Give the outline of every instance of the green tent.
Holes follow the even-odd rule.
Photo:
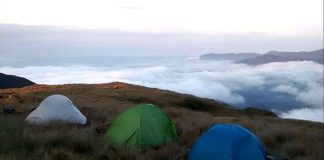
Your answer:
[[[131,148],[135,148],[142,149],[149,148],[158,147],[167,142],[178,138],[176,133],[175,126],[171,119],[160,109],[151,104],[142,104],[131,108],[123,113],[116,119],[114,120],[104,136],[104,140],[109,143],[113,147],[118,147],[125,146]]]

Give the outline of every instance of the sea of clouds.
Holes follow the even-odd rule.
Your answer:
[[[243,107],[252,106],[269,109],[277,113],[282,117],[318,121],[323,122],[323,65],[308,61],[276,63],[272,63],[256,66],[251,66],[243,64],[238,64],[227,61],[203,61],[193,57],[189,58],[181,57],[173,58],[168,58],[154,59],[145,58],[145,60],[130,64],[116,59],[109,60],[116,63],[108,63],[104,65],[80,65],[76,64],[70,65],[13,67],[9,66],[0,66],[0,72],[3,73],[17,75],[27,78],[37,83],[44,84],[88,83],[105,83],[114,81],[118,81],[170,90],[182,93],[192,94],[201,97],[209,98],[222,101],[238,107]]]

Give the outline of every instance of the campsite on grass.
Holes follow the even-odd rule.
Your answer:
[[[194,160],[206,157],[203,159],[227,159],[231,157],[237,160],[251,159],[260,160],[275,160],[296,159],[303,157],[318,159],[312,155],[319,157],[324,155],[320,149],[305,149],[322,145],[322,135],[323,129],[321,123],[282,119],[261,110],[250,109],[244,110],[238,110],[222,103],[189,95],[163,90],[117,82],[108,84],[88,85],[83,84],[67,85],[34,85],[18,89],[10,89],[2,90],[3,96],[0,102],[2,106],[14,106],[22,112],[8,113],[3,113],[0,119],[1,145],[0,149],[1,157],[5,159],[33,159],[37,156],[41,159],[177,159],[181,160],[185,159]],[[297,147],[301,149],[295,153]],[[307,142],[308,146],[302,145]]]
[[[324,0],[0,0],[0,160],[324,160],[324,51],[323,40]]]

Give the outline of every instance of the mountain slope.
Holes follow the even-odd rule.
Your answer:
[[[317,63],[323,64],[323,49],[317,49],[319,50],[309,51],[291,52],[287,52],[271,51],[264,54],[252,53],[231,53],[217,54],[213,53],[205,54],[201,55],[200,58],[202,60],[227,60],[234,61],[237,63],[243,63],[251,65],[258,65],[267,63],[278,62],[299,61],[313,61]]]
[[[7,104],[20,106],[19,102],[24,104],[23,110],[27,111],[31,109],[28,105],[37,106],[37,103],[32,102],[36,98],[40,103],[40,99],[44,99],[45,97],[54,93],[63,94],[71,98],[76,104],[80,104],[82,106],[90,106],[91,108],[94,106],[101,106],[105,104],[115,104],[117,101],[120,105],[127,103],[127,104],[150,103],[155,104],[162,107],[165,106],[185,108],[195,110],[208,112],[212,112],[217,115],[225,115],[242,116],[251,115],[248,110],[239,110],[225,103],[211,99],[201,98],[186,94],[181,94],[176,92],[151,88],[118,82],[112,82],[114,83],[100,84],[78,84],[56,85],[37,85],[29,86],[18,89],[15,88],[2,90],[3,96],[2,101],[0,101],[0,105],[7,105]],[[263,111],[260,108],[260,116],[270,111]],[[98,98],[101,102],[98,103]],[[258,117],[258,114],[254,115]],[[275,114],[271,115],[275,117]]]
[[[318,49],[318,50],[306,52],[307,51],[295,52],[282,52],[272,51],[265,54],[271,54],[276,56],[283,57],[293,58],[305,60],[315,61],[315,62],[323,64],[323,51],[324,49]]]
[[[5,75],[7,74],[0,73],[0,89],[13,88],[18,88],[31,85],[35,84],[35,83],[25,78],[12,75]]]
[[[288,57],[299,58],[303,58],[308,59],[306,58],[313,59],[323,58],[323,51],[324,49],[317,49],[319,50],[310,51],[306,52],[308,51],[292,52],[285,52],[271,51],[265,54],[270,54],[283,57]]]
[[[257,65],[275,62],[279,62],[298,61],[313,61],[317,63],[323,64],[323,49],[320,49],[318,50],[306,52],[305,51],[299,52],[285,52],[271,51],[263,55],[258,56],[253,58],[237,61],[237,63],[243,63],[251,65]]]
[[[0,107],[9,105],[20,108],[22,113],[14,115],[0,115],[0,143],[0,159],[48,159],[48,157],[55,159],[86,159],[141,159],[145,160],[164,159],[174,159],[178,155],[186,152],[198,138],[202,134],[208,130],[213,124],[226,123],[230,123],[239,124],[251,130],[260,137],[266,148],[269,153],[287,156],[291,159],[310,159],[314,160],[323,158],[322,146],[324,141],[323,136],[323,128],[321,123],[317,123],[305,121],[283,119],[276,117],[273,113],[258,109],[248,108],[245,110],[238,110],[226,104],[212,100],[155,88],[151,88],[123,83],[116,82],[105,84],[78,84],[56,85],[34,85],[21,88],[1,89]],[[179,139],[176,141],[168,143],[158,148],[141,151],[131,151],[123,149],[111,149],[102,143],[102,137],[113,120],[124,111],[136,104],[142,103],[152,103],[159,107],[171,117],[175,124]],[[70,98],[73,102],[87,118],[88,122],[87,126],[55,125],[55,124],[45,127],[25,125],[24,120],[33,108],[37,107],[44,98],[53,94],[63,94]]]
[[[262,55],[255,58],[249,59],[238,61],[235,63],[243,63],[251,65],[257,65],[269,63],[276,62],[280,62],[297,61],[301,61],[304,59],[300,58],[283,57],[282,57],[271,54],[264,54],[266,55]]]

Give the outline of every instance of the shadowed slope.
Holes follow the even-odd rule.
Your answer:
[[[35,83],[25,78],[12,75],[5,75],[7,74],[0,73],[0,89],[13,88],[18,88],[31,85],[35,84]]]

